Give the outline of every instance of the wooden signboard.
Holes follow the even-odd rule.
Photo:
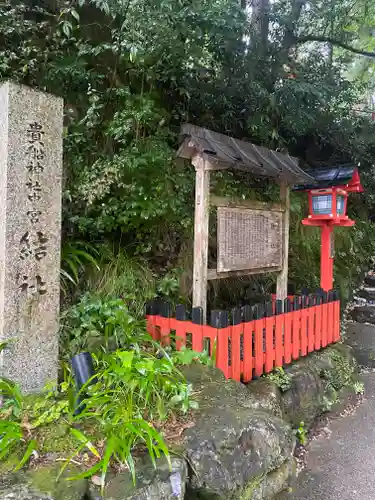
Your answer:
[[[217,273],[247,270],[263,272],[282,269],[283,261],[283,212],[276,210],[255,209],[247,208],[218,207],[217,211],[218,233]]]

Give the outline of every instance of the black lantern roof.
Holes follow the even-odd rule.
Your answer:
[[[353,180],[357,171],[357,167],[352,164],[342,164],[330,167],[322,167],[312,170],[313,169],[305,170],[305,172],[316,180],[316,184],[309,184],[297,185],[293,187],[293,191],[303,191],[313,189],[326,188],[336,186],[345,186]]]

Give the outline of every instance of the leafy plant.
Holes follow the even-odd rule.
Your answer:
[[[359,395],[363,395],[365,391],[365,387],[363,382],[359,381],[355,381],[353,385],[353,389],[355,393],[355,394]]]
[[[100,470],[102,474],[102,487],[105,483],[105,477],[110,463],[117,462],[127,466],[135,481],[135,466],[133,456],[135,447],[144,446],[154,463],[163,453],[169,462],[169,452],[161,435],[156,429],[153,423],[165,420],[172,411],[181,411],[185,413],[196,405],[191,399],[191,387],[175,367],[173,361],[166,353],[161,357],[155,355],[161,348],[151,344],[147,350],[136,345],[132,351],[119,350],[111,354],[107,354],[97,359],[97,368],[94,380],[88,382],[81,392],[85,395],[82,401],[82,411],[73,419],[77,423],[95,423],[96,433],[106,438],[103,452],[93,446],[94,438],[83,433],[77,434],[77,429],[72,429],[80,443],[67,462],[71,460],[85,448],[89,449],[98,459],[97,463],[82,475],[89,476]]]
[[[20,448],[24,449],[26,441],[24,434],[24,428],[22,422],[22,397],[20,389],[18,385],[7,379],[1,377],[0,382],[0,398],[4,401],[0,411],[0,460],[2,460],[14,451],[18,451]],[[27,445],[22,457],[15,470],[19,470],[29,459],[36,447],[36,441],[30,440]]]
[[[282,367],[276,367],[272,372],[264,376],[267,378],[278,386],[282,392],[284,392],[290,389],[292,385],[292,379],[290,375],[286,373]]]
[[[131,314],[137,318],[144,318],[144,304],[156,296],[156,287],[155,278],[151,270],[147,261],[139,256],[135,258],[131,256],[130,249],[114,248],[109,244],[104,244],[97,248],[99,253],[98,260],[99,268],[91,269],[87,277],[87,288],[90,290],[95,290],[95,293],[104,300],[114,297],[121,297],[128,307]]]
[[[62,324],[61,345],[64,356],[71,356],[79,352],[87,350],[91,351],[114,350],[125,347],[126,348],[135,343],[151,340],[145,329],[145,321],[137,320],[131,315],[122,299],[103,299],[87,294],[80,299],[79,303],[66,310],[62,318]]]
[[[323,376],[327,381],[330,386],[335,390],[339,390],[344,387],[348,387],[352,386],[354,379],[355,371],[355,367],[349,360],[346,356],[342,356],[340,353],[335,350],[331,350],[329,353],[330,358],[334,365],[334,370],[324,370]]]
[[[94,246],[85,242],[73,241],[68,241],[63,244],[61,254],[61,267],[60,271],[61,277],[61,287],[64,293],[67,294],[71,285],[75,287],[79,286],[80,279],[85,269],[89,265],[99,270],[98,260],[97,262],[98,252]]]
[[[198,352],[184,347],[178,351],[173,351],[171,354],[173,361],[176,365],[180,365],[184,366],[192,364],[194,362],[198,362],[204,365],[209,366],[214,366],[214,361],[209,355],[206,351]]]
[[[305,445],[307,442],[307,431],[305,425],[306,424],[302,421],[301,421],[299,426],[296,430],[295,428],[295,434],[297,438],[302,445]]]
[[[161,278],[157,286],[157,291],[160,296],[164,298],[167,298],[171,300],[175,299],[179,297],[180,284],[179,283],[178,275],[182,272],[175,270],[174,272],[170,272]]]

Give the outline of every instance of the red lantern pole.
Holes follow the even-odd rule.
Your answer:
[[[321,280],[320,287],[325,291],[329,291],[333,289],[333,225],[329,223],[326,223],[321,225]]]

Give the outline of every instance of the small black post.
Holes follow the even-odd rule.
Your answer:
[[[184,304],[177,304],[175,314],[176,320],[182,321],[186,321],[187,319],[187,313],[186,308]]]
[[[283,313],[283,301],[279,299],[277,301],[276,299],[275,309],[276,315],[279,315]]]
[[[72,368],[77,392],[77,399],[75,407],[75,415],[78,415],[83,409],[82,402],[85,396],[80,392],[83,386],[93,377],[95,373],[92,356],[89,352],[84,352],[74,356],[71,361]]]

